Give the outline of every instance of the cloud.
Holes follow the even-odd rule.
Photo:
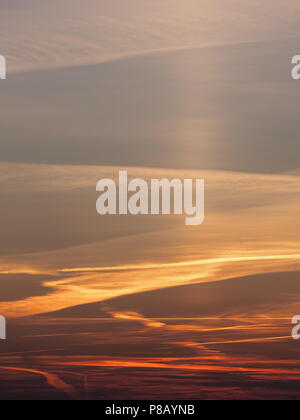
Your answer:
[[[3,0],[0,7],[1,11],[0,23],[1,53],[6,55],[10,64],[10,71],[19,71],[32,69],[69,66],[96,63],[124,56],[155,50],[173,49],[177,47],[215,45],[227,43],[279,38],[297,35],[300,10],[297,0],[290,0],[288,8],[283,0],[273,1],[267,0],[263,4],[259,1],[243,2],[236,0],[229,0],[225,9],[222,0],[207,1],[188,0],[183,3],[179,0],[151,1],[132,0],[126,4],[121,0],[109,1],[111,0],[91,0],[83,5],[79,0],[54,0],[50,2],[35,0]]]
[[[294,227],[298,220],[299,208],[299,182],[296,176],[247,174],[212,171],[180,171],[160,169],[127,168],[131,177],[197,177],[206,179],[207,218],[203,226],[191,229],[185,228],[180,217],[140,217],[104,219],[95,214],[95,184],[100,177],[117,176],[119,168],[26,165],[2,164],[0,168],[2,204],[0,214],[3,222],[1,235],[6,237],[0,260],[0,272],[23,277],[25,272],[40,275],[40,287],[51,290],[45,295],[15,301],[13,307],[9,302],[0,304],[0,310],[8,316],[20,316],[57,310],[76,305],[110,299],[118,296],[186,284],[212,281],[257,274],[265,272],[296,271],[299,266],[299,238]],[[48,280],[43,280],[45,275],[52,275]],[[14,224],[15,230],[6,229]],[[21,231],[24,242],[20,241]]]
[[[299,44],[299,38],[285,40],[232,45],[223,47],[197,48],[138,57],[109,63],[12,75],[1,87],[0,104],[2,110],[0,118],[1,130],[0,153],[2,161],[33,163],[151,167],[186,169],[186,168],[266,173],[293,171],[298,168],[299,143],[297,138],[299,98],[295,84],[290,75],[290,62]]]

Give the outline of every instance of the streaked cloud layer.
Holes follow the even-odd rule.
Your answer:
[[[131,0],[127,2],[120,0],[88,0],[83,2],[79,0],[2,0],[0,7],[1,12],[0,23],[1,54],[7,55],[11,71],[17,71],[97,63],[115,58],[154,50],[171,49],[189,46],[195,47],[290,37],[297,33],[300,14],[299,1],[289,0],[288,7],[284,0],[242,2],[238,0],[228,0],[225,7],[223,0],[166,0],[162,1]]]
[[[299,239],[295,227],[298,223],[299,195],[299,177],[286,175],[262,175],[205,171],[199,172],[128,168],[131,177],[197,177],[206,179],[207,218],[204,225],[190,230],[183,225],[180,217],[147,216],[135,217],[113,216],[115,222],[110,225],[111,216],[101,217],[94,213],[95,191],[92,187],[95,179],[118,176],[118,168],[58,167],[31,165],[3,164],[3,176],[9,181],[3,183],[2,197],[4,203],[9,201],[12,194],[15,198],[15,211],[3,212],[3,229],[15,222],[16,231],[23,231],[24,251],[6,256],[3,249],[0,264],[1,275],[15,275],[22,272],[35,278],[51,276],[40,285],[53,292],[13,302],[13,306],[2,301],[0,311],[8,316],[21,316],[61,309],[75,305],[110,299],[117,296],[185,284],[211,281],[271,271],[295,271],[299,266]],[[26,211],[43,191],[44,198],[43,205],[36,210]],[[90,227],[103,239],[99,242],[85,236]],[[33,238],[38,217],[41,217],[39,237]],[[6,230],[6,235],[13,248],[14,234]],[[68,225],[64,226],[54,214],[63,214],[63,221],[68,220]],[[132,217],[136,228],[131,228]],[[74,209],[73,195],[77,204]],[[48,223],[54,219],[57,224]],[[18,242],[15,247],[23,247]],[[28,253],[29,246],[33,251]]]

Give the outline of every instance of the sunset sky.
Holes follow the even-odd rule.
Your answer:
[[[0,81],[0,193],[1,197],[0,216],[0,314],[8,318],[8,338],[0,343],[0,399],[66,398],[119,399],[232,399],[296,399],[300,397],[299,343],[291,339],[291,318],[300,312],[300,248],[299,231],[300,195],[299,134],[300,84],[291,79],[291,58],[300,52],[299,18],[300,4],[295,0],[250,1],[222,0],[85,0],[0,0],[0,54],[7,58],[7,81]],[[205,222],[200,227],[186,227],[183,216],[99,216],[96,212],[96,182],[102,178],[117,179],[119,170],[127,170],[131,178],[205,178]]]

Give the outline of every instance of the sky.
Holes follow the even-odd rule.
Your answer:
[[[0,344],[0,399],[68,398],[75,399],[136,398],[231,399],[299,399],[298,343],[291,339],[291,318],[297,314],[299,297],[299,210],[300,206],[298,116],[300,98],[297,83],[291,79],[291,57],[299,53],[299,1],[244,1],[196,0],[176,1],[112,0],[0,0],[0,54],[5,55],[8,65],[8,79],[0,82],[0,192],[1,196],[0,219],[0,313],[8,318],[8,339]],[[99,216],[96,212],[96,182],[102,178],[117,178],[119,169],[127,169],[131,178],[205,178],[205,223],[198,227],[186,227],[181,216]]]

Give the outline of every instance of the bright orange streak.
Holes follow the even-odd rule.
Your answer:
[[[229,341],[217,342],[213,342],[197,343],[200,345],[207,345],[226,344],[247,343],[250,342],[259,342],[274,341],[278,341],[287,339],[291,339],[291,336],[284,336],[280,337],[275,337],[263,338],[259,339],[259,338],[252,339],[248,339]]]
[[[247,374],[291,374],[291,370],[283,369],[257,368],[253,367],[220,366],[215,364],[211,365],[205,364],[198,365],[188,364],[177,364],[157,363],[144,361],[126,360],[98,360],[93,361],[64,362],[58,362],[59,365],[90,367],[99,367],[122,368],[140,368],[163,369],[179,370],[198,371],[202,371],[207,372],[207,371],[232,373],[237,372]],[[292,372],[295,375],[300,375],[300,370]]]
[[[91,267],[69,268],[58,270],[62,273],[83,272],[101,272],[117,270],[117,271],[144,270],[162,268],[168,268],[185,267],[212,264],[222,263],[239,262],[279,260],[284,259],[300,260],[300,254],[290,254],[288,255],[283,255],[243,257],[227,257],[207,259],[190,261],[185,262],[171,263],[158,264],[142,265],[125,265],[121,266],[99,267]]]

